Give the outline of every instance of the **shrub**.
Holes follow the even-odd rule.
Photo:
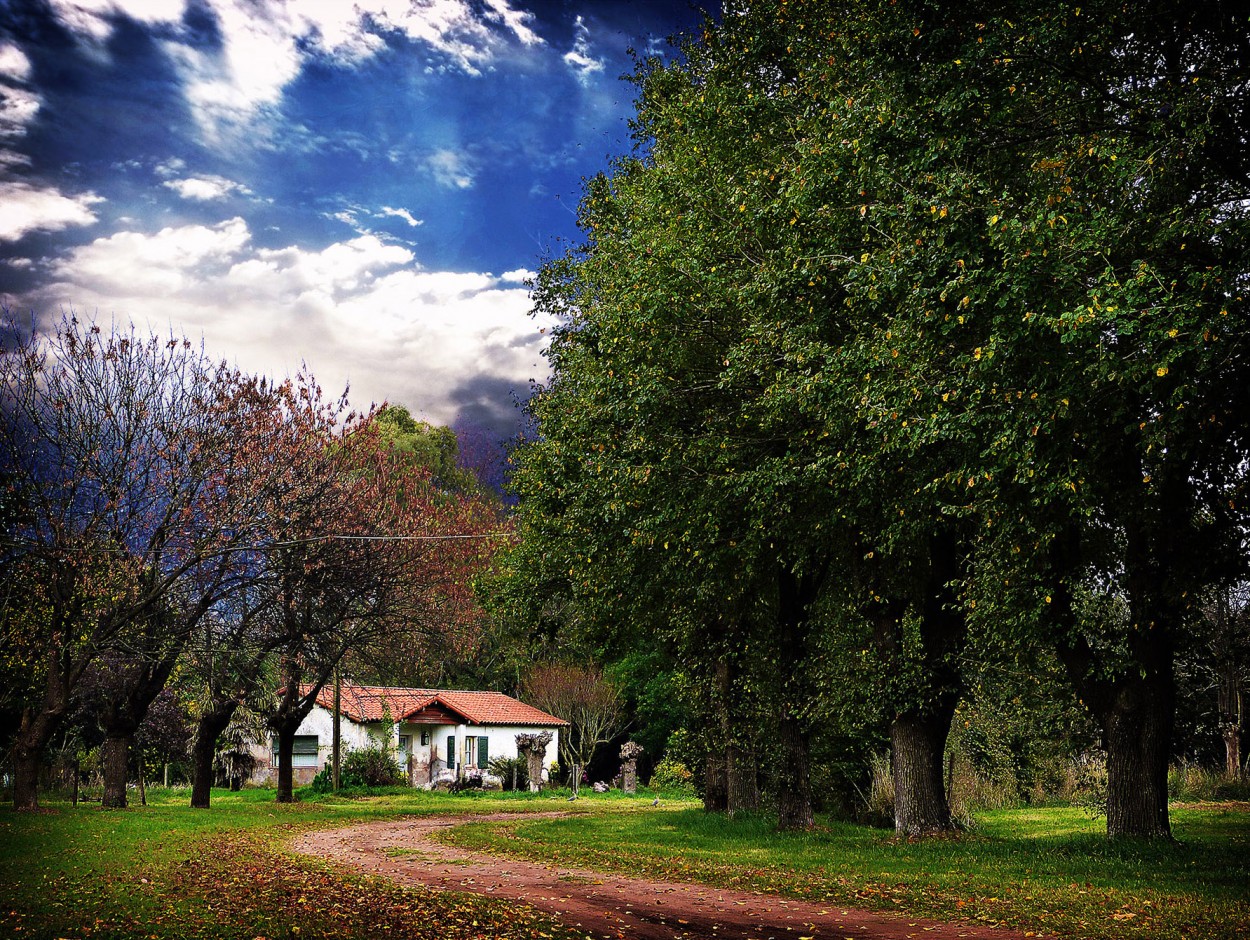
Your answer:
[[[869,760],[870,779],[867,792],[860,791],[861,803],[860,816],[862,821],[869,825],[893,829],[895,809],[895,791],[890,752],[873,754]]]
[[[695,794],[693,774],[683,762],[665,759],[659,762],[656,766],[649,785],[652,790],[674,793]]]
[[[331,767],[327,766],[316,775],[311,784],[312,790],[316,793],[328,793],[332,791],[333,787],[333,772]]]
[[[1097,749],[1092,749],[1073,758],[1073,773],[1074,779],[1073,802],[1084,809],[1092,818],[1098,818],[1106,815],[1108,776],[1105,753]]]
[[[1220,772],[1209,770],[1187,761],[1169,768],[1168,781],[1169,798],[1185,802],[1244,800],[1250,798],[1250,780],[1232,780]]]
[[[492,775],[501,778],[504,791],[524,791],[529,789],[528,768],[526,758],[518,756],[514,758],[500,757],[490,760],[487,771]]]
[[[394,757],[388,750],[375,746],[349,751],[343,759],[340,768],[340,783],[342,787],[374,787],[399,785],[407,782],[401,769]]]

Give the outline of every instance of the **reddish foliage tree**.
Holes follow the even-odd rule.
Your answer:
[[[292,800],[291,754],[295,732],[337,666],[348,653],[387,633],[402,635],[417,646],[425,635],[453,643],[470,636],[478,618],[470,584],[481,557],[483,539],[498,522],[489,499],[440,489],[429,470],[410,453],[391,447],[369,414],[339,419],[347,403],[325,404],[313,383],[305,382],[291,402],[304,431],[292,443],[295,456],[286,462],[290,472],[266,558],[275,574],[280,686],[268,723],[278,742],[278,801]]]

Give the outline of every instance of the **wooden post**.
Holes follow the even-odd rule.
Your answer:
[[[339,669],[336,665],[334,676],[333,711],[332,738],[332,788],[336,793],[340,787],[340,760],[341,738],[341,675]]]

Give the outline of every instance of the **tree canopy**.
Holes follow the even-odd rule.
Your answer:
[[[521,544],[513,570],[572,621],[663,638],[709,690],[719,665],[751,678],[790,746],[782,763],[800,772],[777,786],[799,792],[814,691],[827,676],[819,649],[862,638],[861,678],[891,720],[900,831],[947,828],[940,761],[975,635],[1055,648],[1103,733],[1111,774],[1108,823],[1111,834],[1167,835],[1166,780],[1174,651],[1206,586],[1244,559],[1247,426],[1245,153],[1249,64],[1245,24],[1218,2],[1174,12],[1158,4],[1004,5],[958,9],[922,2],[800,2],[732,5],[672,60],[639,62],[635,150],[587,185],[579,215],[586,241],[540,272],[535,305],[559,321],[548,349],[554,376],[532,402],[540,434],[516,456]],[[1120,598],[1123,617],[1100,617],[1096,597]]]

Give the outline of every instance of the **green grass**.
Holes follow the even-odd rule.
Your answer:
[[[1174,808],[1173,825],[1179,846],[1107,841],[1104,822],[1072,808],[1003,810],[981,815],[975,832],[952,839],[900,843],[888,832],[828,820],[814,833],[781,834],[764,818],[730,820],[687,807],[540,820],[477,823],[443,834],[457,845],[567,864],[778,893],[820,902],[901,911],[937,919],[977,922],[1066,937],[1123,938],[1250,938],[1250,808]]]
[[[626,871],[953,920],[1000,924],[1051,936],[1107,938],[1250,938],[1250,806],[1174,807],[1173,826],[1180,845],[1107,842],[1102,822],[1075,808],[1000,810],[980,816],[976,830],[955,839],[918,843],[895,841],[888,832],[827,820],[812,834],[780,834],[765,816],[734,820],[706,815],[692,802],[669,799],[652,808],[650,798],[587,794],[572,804],[561,794],[430,794],[401,789],[378,794],[312,795],[293,805],[276,805],[271,791],[215,792],[211,811],[190,810],[186,793],[153,791],[150,806],[118,812],[56,803],[44,814],[22,815],[0,808],[0,936],[50,938],[344,938],[568,937],[550,919],[489,900],[396,888],[379,879],[347,876],[284,849],[289,837],[304,830],[430,813],[568,811],[573,816],[472,823],[445,834],[455,844],[578,867]]]
[[[301,803],[277,805],[272,791],[214,792],[210,811],[189,809],[187,792],[149,791],[149,806],[108,812],[95,805],[74,807],[45,800],[46,812],[24,815],[0,808],[0,938],[203,938],[265,937],[271,940],[329,937],[351,940],[384,936],[409,938],[568,937],[550,918],[508,904],[462,895],[397,889],[379,878],[343,877],[317,861],[284,852],[286,841],[300,831],[431,812],[487,812],[554,807],[563,800],[523,795],[490,798],[417,794],[407,789],[377,796],[346,795],[315,797],[307,790]]]

